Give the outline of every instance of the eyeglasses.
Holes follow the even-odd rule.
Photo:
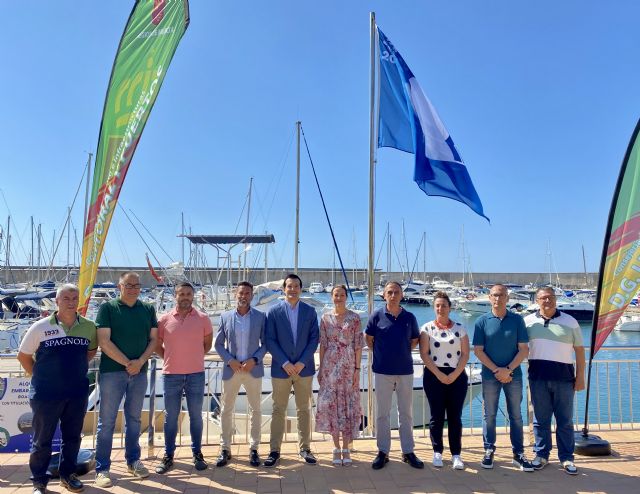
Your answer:
[[[506,297],[507,295],[508,294],[498,293],[493,293],[495,294],[490,294],[491,297],[496,298]]]
[[[131,290],[135,289],[136,290],[140,289],[141,288],[141,284],[134,284],[126,283],[128,284],[124,284],[124,288]]]

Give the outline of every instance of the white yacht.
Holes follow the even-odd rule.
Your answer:
[[[311,293],[322,293],[326,290],[321,282],[312,282],[309,287],[308,292]]]

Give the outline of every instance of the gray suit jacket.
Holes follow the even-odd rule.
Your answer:
[[[233,376],[234,372],[228,364],[230,360],[236,359],[237,351],[235,328],[235,317],[236,309],[222,312],[220,319],[220,324],[215,341],[215,350],[222,358],[225,364],[223,371],[222,380],[228,380]],[[264,373],[264,369],[263,360],[266,353],[265,336],[265,327],[266,315],[256,309],[250,308],[250,327],[248,352],[250,356],[258,359],[258,363],[251,371],[252,377],[263,377]]]

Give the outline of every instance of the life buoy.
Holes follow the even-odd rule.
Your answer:
[[[472,300],[476,298],[475,294],[471,293],[470,293],[466,295],[466,299],[468,300]]]

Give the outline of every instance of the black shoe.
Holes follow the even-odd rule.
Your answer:
[[[372,464],[372,469],[377,470],[382,469],[389,460],[387,454],[381,451],[379,451],[377,455]]]
[[[45,494],[49,491],[46,490],[46,485],[42,484],[34,484],[33,487],[33,493],[31,494]]]
[[[300,450],[299,455],[307,464],[313,465],[317,464],[317,460],[311,452],[310,450]]]
[[[481,467],[487,469],[492,469],[493,467],[494,450],[490,449],[486,449],[485,453],[481,462]]]
[[[252,449],[251,451],[250,449],[249,462],[250,466],[256,467],[260,467],[261,461],[258,452],[256,449]]]
[[[196,470],[204,470],[208,468],[208,465],[204,459],[202,452],[198,452],[193,454],[193,462]],[[229,458],[230,460],[231,456],[229,453]]]
[[[269,455],[265,461],[264,462],[264,466],[268,468],[275,467],[276,465],[279,461],[280,457],[280,453],[277,451],[270,451]]]
[[[169,455],[165,454],[161,460],[160,464],[155,468],[155,472],[158,474],[163,474],[170,470],[173,465],[173,455]]]
[[[403,462],[408,463],[411,467],[419,469],[423,469],[424,467],[424,462],[419,459],[413,452],[409,453],[404,453],[402,459]]]
[[[84,489],[84,484],[78,479],[76,474],[71,474],[68,476],[61,476],[60,481],[61,485],[65,487],[68,491],[76,493],[82,492]]]
[[[221,467],[225,466],[232,457],[230,452],[226,450],[222,450],[217,459],[216,463],[216,467]]]
[[[528,461],[523,453],[518,454],[513,454],[513,464],[519,467],[520,470],[526,472],[534,472],[534,466]]]

